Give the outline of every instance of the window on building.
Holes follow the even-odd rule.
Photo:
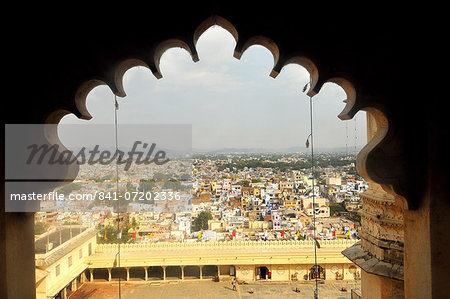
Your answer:
[[[72,256],[68,257],[68,267],[71,267],[72,265]]]
[[[88,246],[88,255],[90,256],[92,253],[92,243],[89,243]]]
[[[58,264],[55,268],[56,276],[59,276],[60,272],[60,265]]]
[[[83,255],[82,253],[82,249],[79,249],[79,258],[81,259]]]

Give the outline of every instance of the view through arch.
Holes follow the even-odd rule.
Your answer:
[[[177,176],[167,176],[161,171],[136,172],[134,177],[128,176],[121,170],[119,174],[121,192],[163,192],[177,187],[192,196],[189,203],[190,211],[181,211],[178,215],[165,204],[158,209],[148,209],[149,203],[133,203],[123,215],[124,229],[121,236],[124,244],[146,244],[157,249],[168,244],[213,244],[218,247],[228,246],[226,242],[249,242],[253,245],[240,244],[242,250],[247,246],[271,246],[266,242],[311,240],[311,214],[317,210],[321,213],[320,240],[356,240],[358,194],[368,186],[356,173],[354,162],[356,153],[366,142],[365,114],[359,112],[354,120],[344,122],[335,117],[344,107],[345,92],[335,84],[326,83],[319,94],[314,97],[314,143],[317,161],[318,206],[313,207],[308,199],[311,194],[309,159],[311,151],[304,146],[309,133],[309,97],[301,91],[310,78],[304,68],[297,65],[286,65],[275,80],[269,77],[273,64],[272,54],[262,46],[251,46],[238,61],[232,57],[235,41],[231,35],[219,27],[212,27],[200,36],[197,46],[199,61],[194,63],[184,49],[170,49],[162,56],[160,69],[164,77],[158,81],[145,67],[131,68],[124,76],[125,98],[118,98],[118,125],[190,125],[192,136],[190,161]],[[62,143],[76,152],[87,137],[91,127],[106,123],[105,146],[110,149],[114,141],[114,96],[107,86],[94,88],[88,96],[87,107],[93,118],[89,121],[79,120],[70,114],[61,120],[59,134]],[[96,228],[96,242],[100,251],[114,253],[117,235],[114,211],[108,204],[95,202],[83,203],[79,212],[75,208],[81,201],[75,201],[69,205],[54,207],[42,205],[42,213],[58,211],[55,224],[78,225],[81,231],[83,223]],[[231,265],[223,263],[214,265],[219,277],[234,276],[242,280],[251,280],[261,268],[268,269],[264,276],[273,280],[310,279],[311,259],[293,263],[268,265],[260,264]],[[90,193],[94,191],[115,192],[115,168],[111,165],[99,166],[81,165],[77,181],[58,189],[67,196],[73,193]],[[158,273],[154,275],[148,268],[137,276],[144,281],[153,276],[164,280],[171,278],[184,279],[186,269],[187,277],[203,278],[203,265],[176,265],[177,270],[168,265],[144,265],[140,267],[158,267]],[[324,266],[324,271],[333,271],[329,277],[355,278],[347,264],[337,262]],[[131,272],[125,271],[122,276],[127,281]],[[119,134],[119,149],[125,135]],[[103,270],[102,278],[108,280],[108,273]],[[291,246],[285,242],[280,246]]]

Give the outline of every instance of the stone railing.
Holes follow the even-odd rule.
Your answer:
[[[184,242],[168,243],[170,242],[152,243],[122,244],[121,243],[120,250],[124,252],[135,252],[158,251],[185,250],[218,250],[241,249],[291,249],[314,248],[314,241],[232,241],[210,242]],[[349,247],[359,241],[343,239],[341,240],[319,240],[320,248],[340,248],[344,249]],[[118,248],[118,244],[97,244],[95,251],[99,253],[116,252]]]

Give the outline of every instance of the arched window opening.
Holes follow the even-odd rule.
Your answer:
[[[97,245],[113,255],[119,242],[125,246],[127,252],[152,250],[180,246],[188,251],[205,250],[210,246],[221,248],[226,243],[256,249],[260,241],[268,247],[286,246],[292,242],[310,249],[317,245],[327,247],[338,241],[345,248],[359,239],[357,229],[361,222],[357,212],[360,208],[359,195],[369,187],[356,170],[356,155],[366,143],[366,125],[365,112],[356,114],[353,119],[342,122],[336,116],[343,107],[342,101],[352,95],[330,79],[313,98],[315,169],[311,172],[310,150],[305,146],[310,130],[309,97],[302,90],[305,84],[312,82],[308,69],[293,62],[273,73],[279,59],[278,49],[273,42],[262,37],[256,37],[240,47],[235,35],[217,27],[211,27],[198,36],[195,55],[189,47],[176,43],[180,48],[164,50],[158,58],[157,76],[151,66],[129,60],[121,66],[140,64],[122,73],[119,95],[127,95],[123,98],[116,98],[109,87],[92,82],[86,87],[86,105],[80,105],[83,115],[82,120],[70,114],[60,118],[58,135],[63,145],[75,152],[89,140],[91,148],[100,143],[111,150],[115,140],[114,115],[118,115],[118,126],[190,125],[192,136],[189,162],[180,158],[167,166],[178,171],[176,163],[184,164],[183,171],[167,173],[160,164],[144,170],[115,169],[111,164],[81,165],[78,179],[58,189],[67,195],[103,191],[102,201],[75,201],[62,208],[73,213],[78,205],[82,210],[77,219],[97,229]],[[194,266],[166,266],[162,256],[160,263],[151,266],[143,265],[124,273],[125,265],[113,264],[112,279],[164,280],[223,276],[219,267],[210,262]],[[242,267],[228,273],[238,280],[293,280],[290,269],[303,266],[297,261],[274,267]],[[181,190],[181,195],[189,195],[182,210],[167,198]],[[326,279],[326,258],[319,259],[318,274],[308,279]],[[123,147],[124,131],[119,130],[119,148]],[[119,215],[116,203],[126,207]],[[106,129],[95,132],[95,128],[104,125]],[[88,210],[96,212],[93,218]],[[236,269],[237,264],[226,267]],[[318,218],[312,222],[312,214]]]

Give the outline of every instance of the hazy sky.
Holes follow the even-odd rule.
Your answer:
[[[118,118],[120,124],[192,124],[192,146],[196,149],[241,148],[272,148],[305,147],[305,142],[310,130],[309,111],[309,99],[302,91],[303,87],[309,80],[309,75],[305,69],[297,65],[289,65],[283,68],[277,78],[273,79],[269,75],[273,66],[273,55],[263,46],[254,46],[248,49],[238,61],[232,56],[236,41],[229,33],[220,27],[210,27],[200,38],[197,47],[200,61],[195,63],[184,49],[176,48],[168,50],[162,57],[160,66],[163,79],[156,79],[147,68],[139,67],[128,70],[124,77],[125,98],[118,98],[119,105]],[[358,147],[366,143],[366,127],[365,112],[360,112],[355,116],[356,120],[342,121],[336,117],[344,107],[345,93],[340,87],[332,83],[327,83],[313,99],[314,105],[314,139],[316,147],[345,147],[347,130],[349,150],[353,151],[356,124],[356,143]],[[113,123],[114,111],[114,96],[107,86],[98,86],[87,97],[87,107],[93,117],[91,121],[79,120],[73,114],[63,118],[61,124],[96,124]],[[60,131],[60,137],[63,143],[70,137]]]

